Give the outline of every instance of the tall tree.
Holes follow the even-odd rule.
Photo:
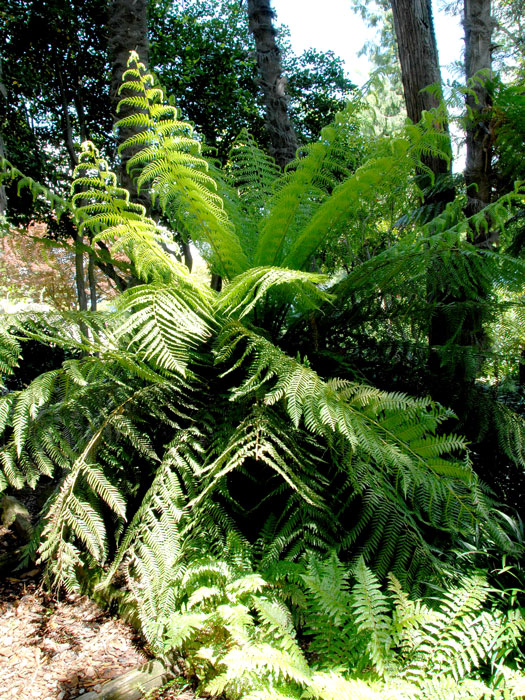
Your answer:
[[[2,4],[2,21],[0,25],[0,57],[7,96],[1,103],[0,130],[3,136],[6,158],[26,174],[43,183],[51,185],[63,195],[67,193],[69,184],[62,174],[76,161],[75,143],[92,135],[100,145],[111,132],[110,112],[107,106],[107,53],[103,33],[99,30],[106,25],[107,8],[105,0],[98,0],[85,4],[75,0],[50,0],[44,3],[34,1],[6,0]],[[9,213],[13,221],[26,224],[36,214],[31,194],[24,192],[17,198],[17,189],[8,185]],[[64,218],[59,223],[55,216],[38,201],[38,218],[46,222],[54,235],[67,235]]]
[[[414,122],[419,122],[423,112],[436,108],[441,104],[441,75],[431,5],[431,0],[391,0],[402,78],[407,115]],[[430,155],[424,157],[424,162],[436,176],[450,173],[450,164],[445,159]],[[444,195],[445,201],[451,199],[453,193],[449,192]],[[438,91],[425,89],[431,86],[438,86]]]
[[[405,102],[408,116],[414,122],[419,122],[425,110],[437,108],[441,101],[441,75],[430,0],[391,0],[394,24],[401,70]],[[441,282],[442,271],[433,263],[427,273],[427,295],[430,307],[434,309],[429,321],[428,333],[429,355],[428,367],[431,378],[441,378],[436,382],[432,382],[434,395],[441,400],[450,400],[450,388],[457,383],[457,372],[463,373],[455,362],[449,364],[443,369],[440,351],[454,337],[456,326],[449,317],[448,308],[453,300],[448,291],[442,289]],[[426,196],[426,203],[432,205],[430,216],[443,209],[445,204],[455,197],[453,186],[438,188]],[[451,173],[451,163],[434,155],[425,155],[422,160],[436,178],[443,178]],[[431,183],[427,173],[420,176],[420,184],[427,189]],[[438,90],[427,90],[431,86],[437,86]],[[443,128],[448,128],[445,122]]]
[[[0,59],[0,100],[2,103],[2,108],[0,111],[0,113],[5,113],[5,108],[3,103],[7,100],[7,91],[2,78],[2,64]],[[0,184],[0,216],[6,213],[7,207],[7,198],[5,188],[3,184]],[[4,146],[1,129],[0,132],[0,159],[5,158]]]
[[[137,52],[141,61],[147,67],[149,63],[149,50],[147,8],[148,4],[147,0],[111,0],[108,19],[108,45],[111,64],[110,103],[114,123],[132,113],[129,105],[123,105],[117,116],[117,109],[118,105],[123,96],[118,93],[131,51]],[[119,173],[120,182],[131,194],[132,198],[137,200],[149,209],[152,201],[143,193],[139,196],[132,177],[127,170],[127,163],[134,153],[133,149],[128,149],[121,158]],[[121,143],[136,133],[136,126],[119,126],[118,139]]]
[[[261,89],[263,93],[266,112],[266,125],[270,138],[270,153],[282,168],[294,158],[298,145],[297,138],[289,117],[286,90],[286,79],[283,73],[280,51],[276,41],[276,33],[272,20],[274,14],[270,5],[270,0],[247,0],[249,26],[255,41]]]
[[[259,74],[253,37],[249,30],[246,6],[238,0],[163,0],[149,6],[148,17],[150,29],[150,64],[169,94],[174,96],[182,116],[193,123],[222,163],[226,161],[233,142],[243,129],[247,129],[262,147],[269,148],[270,140],[265,125],[263,96],[259,86]],[[287,42],[285,32],[278,31],[276,38],[281,52],[281,64],[288,78],[286,87],[289,116],[300,144],[319,137],[321,128],[329,123],[337,111],[342,110],[353,85],[346,75],[342,61],[331,52],[308,51],[297,57]]]
[[[6,96],[2,125],[6,156],[29,175],[49,184],[57,179],[57,174],[74,168],[77,163],[77,142],[89,138],[92,132],[109,131],[108,111],[104,106],[106,102],[105,70],[106,60],[98,27],[104,26],[106,18],[106,3],[98,0],[85,7],[76,1],[57,0],[47,3],[28,2],[24,3],[8,0],[6,4],[5,21],[1,29],[2,46],[0,58],[3,65]],[[36,213],[29,196],[20,200],[8,186],[10,215],[15,222],[25,223],[36,215],[48,224],[49,236],[73,238],[77,249],[75,263],[79,308],[87,309],[82,241],[69,216],[62,216],[58,222],[55,213],[41,204]],[[94,290],[93,262],[89,269],[90,286]],[[62,179],[63,191],[67,191],[68,183]],[[96,304],[94,295],[91,307]]]
[[[491,201],[491,164],[492,158],[491,145],[492,141],[489,129],[487,116],[491,108],[491,101],[487,83],[491,73],[491,41],[494,21],[491,15],[491,0],[464,0],[465,60],[465,73],[469,88],[466,99],[467,112],[465,183],[467,187],[467,203],[466,212],[469,216],[479,211]]]

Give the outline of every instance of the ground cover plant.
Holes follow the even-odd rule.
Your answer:
[[[448,698],[519,697],[525,692],[524,677],[506,662],[519,642],[525,624],[518,609],[500,609],[485,579],[479,575],[468,576],[458,587],[437,593],[432,600],[411,600],[394,575],[389,575],[388,589],[383,591],[377,579],[360,558],[351,571],[333,554],[323,561],[313,557],[266,579],[251,570],[248,561],[202,560],[189,567],[174,585],[178,610],[159,620],[164,652],[181,649],[191,674],[198,677],[202,688],[211,694],[235,698],[362,698]],[[285,597],[294,602],[289,607],[304,618],[299,624],[283,601]],[[297,629],[304,635],[299,641]]]
[[[467,219],[458,199],[437,216],[406,213],[418,196],[417,176],[430,152],[445,157],[435,114],[391,137],[363,141],[359,129],[359,104],[350,104],[283,173],[245,131],[238,137],[224,170],[202,155],[200,142],[134,54],[121,89],[123,106],[134,109],[120,124],[137,130],[120,148],[134,150],[127,163],[139,189],[147,189],[163,211],[162,226],[132,201],[92,142],[82,144],[68,205],[94,256],[101,240],[115,265],[132,272],[135,282],[105,312],[29,314],[1,319],[0,371],[12,373],[26,338],[62,347],[70,354],[61,367],[42,374],[26,388],[0,396],[0,485],[13,490],[52,477],[55,485],[26,554],[46,563],[50,581],[74,590],[89,578],[99,591],[109,590],[117,575],[126,579],[129,600],[155,653],[184,652],[191,669],[212,693],[244,698],[289,697],[517,697],[523,692],[518,649],[523,624],[518,603],[495,602],[482,575],[471,573],[462,581],[456,553],[478,548],[514,555],[520,552],[513,520],[498,506],[475,474],[465,438],[448,430],[454,412],[430,399],[378,388],[363,380],[353,337],[366,333],[370,341],[388,342],[420,354],[436,298],[429,296],[429,274],[440,274],[436,284],[457,292],[451,314],[460,329],[465,310],[477,303],[498,311],[496,294],[477,295],[481,286],[519,292],[523,265],[519,259],[472,246],[468,233],[486,227],[505,227],[523,198],[520,188]],[[172,254],[172,229],[195,244],[209,264],[215,285],[194,275]],[[504,448],[515,461],[522,460],[519,417],[506,413]],[[425,585],[446,576],[457,579],[432,602]],[[469,351],[451,344],[438,349],[444,360]],[[334,273],[342,244],[348,249],[346,270]],[[343,323],[349,326],[338,350],[334,345]],[[379,585],[390,572],[390,595]]]

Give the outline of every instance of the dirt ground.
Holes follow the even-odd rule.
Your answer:
[[[0,699],[5,700],[70,700],[90,691],[101,691],[103,683],[141,666],[149,659],[135,631],[119,619],[113,617],[86,597],[74,594],[54,597],[40,587],[40,570],[35,568],[25,572],[17,572],[0,579]],[[153,694],[155,700],[186,700],[192,696],[183,683],[179,682],[170,688]],[[8,549],[11,533],[6,528],[0,527],[0,551]]]
[[[40,572],[36,569],[25,573],[11,576],[0,582],[0,697],[24,700],[69,700],[91,690],[99,691],[103,683],[143,664],[147,659],[132,629],[121,621],[110,616],[87,598],[72,594],[58,600],[43,592],[37,583]]]

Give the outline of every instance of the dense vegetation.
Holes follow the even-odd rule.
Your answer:
[[[434,195],[443,185],[427,166],[431,159],[448,160],[449,146],[442,105],[385,136],[374,131],[369,102],[356,96],[283,172],[244,128],[221,163],[203,153],[202,139],[166,97],[157,80],[132,52],[121,90],[122,128],[133,132],[120,146],[138,190],[150,193],[151,211],[131,199],[97,144],[85,140],[77,154],[69,198],[35,183],[5,161],[5,176],[43,200],[76,229],[84,253],[130,282],[105,311],[35,312],[0,317],[0,370],[7,389],[0,395],[0,488],[13,491],[46,483],[50,494],[24,556],[45,562],[49,583],[113,598],[137,621],[153,652],[171,661],[179,654],[201,690],[234,699],[343,698],[511,698],[525,696],[521,646],[525,623],[521,610],[521,537],[511,491],[524,464],[521,353],[524,263],[520,257],[523,188],[508,181],[523,132],[518,89],[496,86],[498,198],[470,215],[461,182],[440,208]],[[53,368],[21,383],[17,365],[28,344],[44,343],[58,354]],[[197,246],[212,277],[190,272],[176,243],[183,239]],[[446,342],[432,343],[435,318],[447,325]],[[497,235],[498,247],[478,243]]]

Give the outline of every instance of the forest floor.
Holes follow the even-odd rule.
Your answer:
[[[144,664],[148,657],[136,633],[131,627],[102,609],[87,597],[74,594],[54,596],[44,591],[40,584],[41,570],[36,568],[23,572],[14,572],[0,580],[0,699],[5,700],[71,700],[90,691],[100,692],[104,683]],[[174,688],[153,694],[154,700],[187,700],[191,695]],[[0,553],[8,550],[13,544],[11,531],[0,526]]]

